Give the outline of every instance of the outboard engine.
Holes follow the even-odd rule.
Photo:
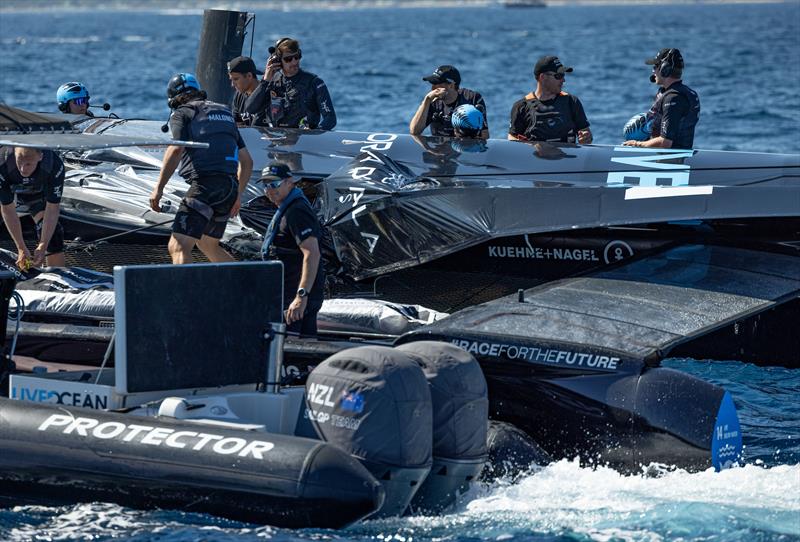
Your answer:
[[[433,465],[430,473],[412,501],[410,510],[415,513],[440,513],[466,491],[471,481],[478,478],[487,459],[488,403],[487,384],[479,364],[471,354],[449,343],[433,341],[420,341],[401,345],[397,349],[415,357],[422,368],[430,385],[433,408]]]
[[[307,415],[320,439],[336,445],[357,458],[384,487],[386,498],[383,506],[371,518],[402,515],[430,471],[432,460],[432,412],[431,393],[424,374],[414,357],[395,349],[382,346],[366,346],[341,351],[328,358],[313,370],[306,383],[306,399]]]

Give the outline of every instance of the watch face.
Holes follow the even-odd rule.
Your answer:
[[[297,295],[300,297],[304,297],[307,295],[307,291],[303,288],[299,288],[297,292]]]

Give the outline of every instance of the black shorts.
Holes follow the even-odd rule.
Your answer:
[[[172,232],[199,239],[204,235],[214,238],[219,239],[223,236],[231,210],[238,196],[238,183],[234,177],[220,175],[202,177],[192,182],[181,203],[172,227]]]
[[[64,252],[64,233],[60,222],[57,222],[46,250],[46,256],[62,253]],[[38,242],[41,238],[41,235],[44,219],[35,224],[36,238]]]

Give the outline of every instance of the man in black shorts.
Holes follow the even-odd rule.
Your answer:
[[[533,71],[538,85],[536,90],[513,104],[511,112],[508,139],[524,141],[546,141],[588,144],[592,142],[592,136],[587,118],[580,100],[562,90],[565,80],[565,74],[572,72],[573,68],[564,66],[556,56],[543,56],[537,62]]]
[[[175,75],[169,82],[167,92],[169,106],[173,111],[168,121],[173,139],[210,143],[208,149],[193,149],[176,146],[167,146],[157,185],[150,196],[150,207],[158,213],[163,190],[176,168],[180,165],[179,174],[191,185],[182,201],[174,221],[168,248],[173,264],[192,263],[191,251],[196,244],[211,262],[235,261],[219,244],[229,218],[237,213],[241,204],[240,195],[247,185],[252,171],[253,163],[239,132],[230,109],[223,105],[206,100],[206,96],[193,74],[183,73]]]
[[[262,255],[264,259],[277,259],[284,263],[284,308],[288,331],[299,333],[304,336],[315,336],[317,332],[317,315],[322,305],[324,293],[324,275],[319,242],[321,235],[320,223],[310,204],[300,189],[295,186],[296,179],[285,164],[273,162],[262,171],[260,182],[264,183],[266,195],[278,208],[264,236]]]
[[[484,127],[476,137],[487,139],[489,135],[485,101],[480,94],[472,90],[460,87],[461,79],[460,73],[455,67],[448,65],[441,65],[430,75],[422,78],[432,84],[431,91],[426,94],[410,122],[409,128],[411,135],[420,135],[426,127],[430,126],[431,135],[454,137],[454,130],[451,118],[453,111],[458,107],[465,104],[474,105],[484,116]]]
[[[630,146],[643,147],[692,149],[695,128],[699,119],[700,103],[697,93],[682,82],[682,74],[684,67],[684,61],[679,49],[662,49],[656,56],[644,62],[653,66],[650,81],[660,86],[653,104],[646,116],[648,121],[653,120],[650,138],[644,141],[628,140],[624,144]]]
[[[0,200],[3,220],[18,250],[17,265],[26,270],[30,265],[39,266],[46,262],[48,266],[65,267],[64,247],[64,233],[59,221],[60,203],[62,195],[65,175],[63,162],[54,151],[19,147],[5,147],[0,154]],[[17,211],[19,207],[20,211],[27,209],[36,224],[37,245],[32,258],[30,253],[24,242],[21,225]],[[16,207],[14,203],[16,195]]]

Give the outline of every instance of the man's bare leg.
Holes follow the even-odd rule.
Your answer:
[[[192,250],[199,241],[197,239],[181,234],[173,232],[168,243],[168,250],[174,264],[184,264],[193,262],[192,254]]]
[[[218,239],[204,235],[197,243],[198,247],[209,260],[209,261],[218,263],[221,262],[232,262],[236,261],[225,249],[220,246]]]

